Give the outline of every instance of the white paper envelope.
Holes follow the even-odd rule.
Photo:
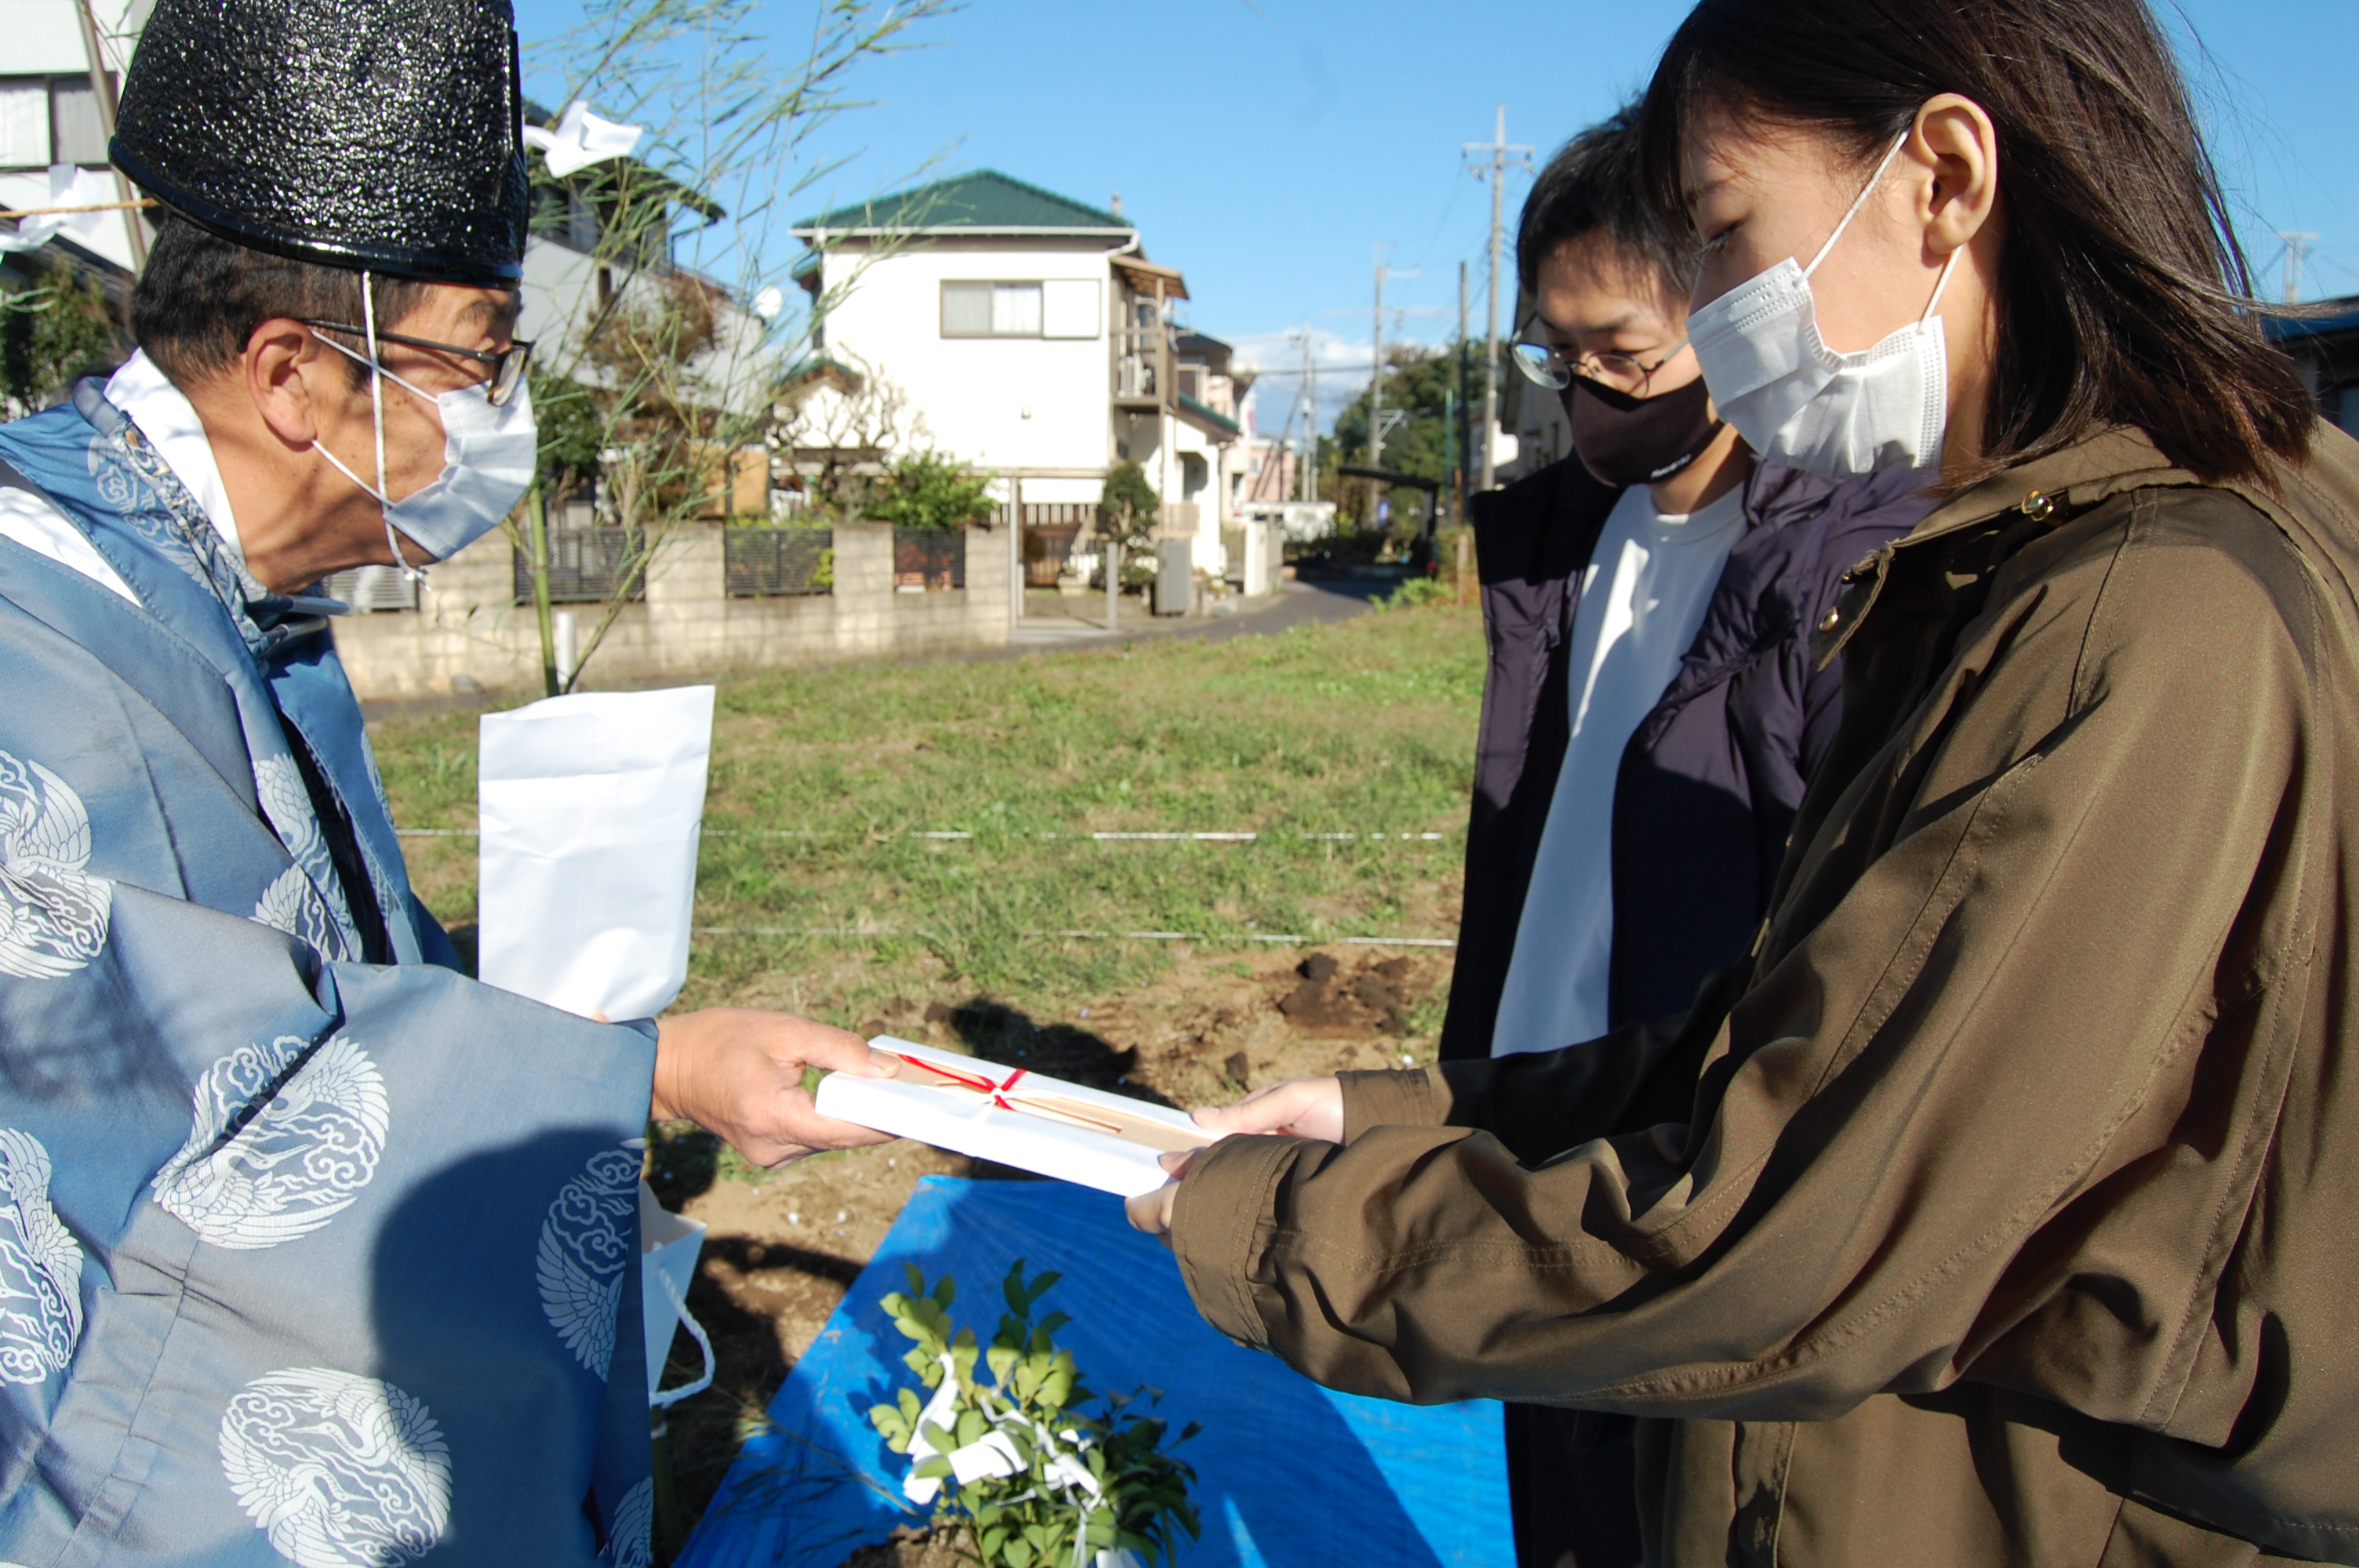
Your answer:
[[[642,1257],[643,1318],[650,1403],[671,1403],[708,1386],[713,1370],[711,1347],[700,1327],[686,1314],[685,1303],[706,1230],[704,1223],[665,1210],[644,1181],[639,1184],[639,1215]],[[679,1390],[659,1391],[660,1380],[677,1327],[686,1324],[706,1356],[702,1379]]]
[[[712,686],[645,692],[572,694],[483,718],[480,724],[480,975],[484,981],[585,1016],[601,1013],[616,1022],[653,1017],[676,998],[685,978],[713,707]]]
[[[832,1073],[820,1085],[815,1102],[822,1115],[1127,1197],[1153,1191],[1169,1180],[1158,1161],[1162,1152],[1206,1146],[1214,1141],[1182,1112],[885,1035],[871,1046],[946,1070],[941,1077],[919,1070],[889,1080]]]

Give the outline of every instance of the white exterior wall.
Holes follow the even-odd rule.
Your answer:
[[[89,65],[74,0],[0,0],[0,36],[6,43],[0,54],[0,75],[87,75]],[[146,0],[93,0],[93,12],[110,67],[119,79],[153,2]],[[94,237],[72,235],[76,243],[128,269],[133,265],[126,213],[103,213]],[[0,172],[0,208],[18,210],[47,205],[50,196],[46,170]]]
[[[842,242],[823,259],[822,287],[845,292],[826,311],[823,351],[842,362],[870,367],[899,387],[933,446],[979,470],[1023,475],[1027,501],[1096,500],[1096,480],[1112,460],[1109,349],[1106,335],[1114,284],[1103,242],[977,240],[923,240],[872,263],[862,247]],[[1082,278],[1096,283],[1100,299],[1094,336],[1085,339],[944,337],[941,331],[941,285],[949,280],[1044,281]],[[1078,483],[1086,495],[1062,492]]]

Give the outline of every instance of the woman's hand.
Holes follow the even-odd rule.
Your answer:
[[[1258,1090],[1231,1107],[1217,1110],[1199,1109],[1192,1116],[1201,1128],[1224,1136],[1237,1134],[1277,1134],[1339,1143],[1344,1140],[1343,1116],[1340,1078],[1332,1076],[1288,1081]]]
[[[894,1072],[854,1033],[790,1015],[748,1009],[712,1009],[660,1019],[650,1117],[657,1120],[689,1119],[723,1138],[756,1166],[775,1167],[815,1152],[889,1141],[889,1135],[819,1115],[803,1078],[810,1066],[879,1078]]]
[[[1191,1114],[1200,1128],[1223,1135],[1282,1135],[1334,1142],[1343,1141],[1343,1117],[1340,1078],[1329,1077],[1289,1081],[1257,1091],[1233,1106],[1220,1109],[1199,1109]],[[1172,1179],[1157,1190],[1127,1200],[1125,1207],[1134,1227],[1168,1240],[1180,1183],[1184,1177],[1192,1154],[1182,1152],[1163,1155],[1161,1162]]]

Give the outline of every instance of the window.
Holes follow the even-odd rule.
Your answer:
[[[1095,339],[1099,334],[1099,286],[1094,279],[1045,281],[945,281],[941,287],[941,334],[946,337],[1021,337],[1063,339]]]
[[[49,164],[49,96],[46,84],[39,81],[0,81],[0,166],[25,168],[47,168]]]
[[[1051,339],[1097,339],[1103,319],[1099,281],[1089,279],[1049,280],[1043,285],[1043,336]]]
[[[946,282],[942,287],[942,335],[955,337],[1040,336],[1041,285],[1037,282]]]
[[[45,168],[56,163],[103,167],[109,159],[96,97],[87,75],[76,77],[31,77],[0,78],[0,168]]]

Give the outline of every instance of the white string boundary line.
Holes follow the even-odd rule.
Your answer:
[[[1206,933],[1091,929],[1057,930],[1027,930],[1018,935],[1030,938],[1097,939],[1219,943],[1223,942],[1305,946],[1343,946],[1455,948],[1455,939],[1411,936],[1315,936],[1299,934]],[[694,926],[694,935],[733,936],[805,936],[925,937],[940,934],[915,928],[848,927]]]
[[[1049,831],[1030,835],[1008,835],[1049,839],[1085,838],[1094,841],[1158,841],[1255,842],[1266,838],[1277,840],[1287,835],[1252,831],[1101,831],[1065,833]],[[1374,841],[1442,842],[1450,836],[1437,832],[1303,833],[1292,837],[1310,841]],[[702,837],[817,838],[817,830],[709,829]],[[479,838],[481,829],[397,827],[397,836],[406,838]],[[912,830],[903,835],[911,839],[946,841],[972,840],[986,836],[962,830]]]

